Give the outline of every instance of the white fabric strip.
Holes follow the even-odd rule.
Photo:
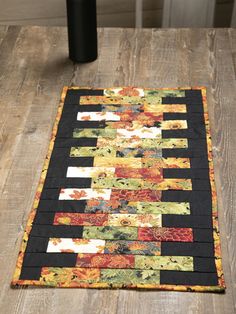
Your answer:
[[[94,177],[98,177],[102,176],[107,177],[113,177],[115,173],[115,168],[113,167],[68,167],[66,177],[71,177],[78,178],[76,177],[84,178],[88,177],[89,178]]]
[[[138,128],[134,130],[121,129],[117,129],[117,137],[130,138],[134,137],[143,138],[161,138],[161,129],[156,127],[152,127],[148,128],[142,127],[144,128]]]
[[[120,121],[120,117],[118,114],[111,112],[78,112],[77,117],[77,121],[100,121],[104,120],[115,121]]]
[[[110,200],[111,193],[111,189],[96,189],[86,188],[82,189],[70,188],[64,188],[66,189],[61,189],[59,197],[59,200],[84,200],[89,199],[98,198],[102,200]]]
[[[69,252],[80,253],[104,253],[105,241],[106,240],[92,239],[82,239],[60,238],[50,238],[48,243],[47,252],[48,253],[57,253],[69,251]]]

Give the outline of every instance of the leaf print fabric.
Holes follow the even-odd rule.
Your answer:
[[[206,101],[206,92],[205,88],[147,89],[132,87],[120,87],[104,89],[72,88],[64,88],[53,131],[49,149],[30,216],[25,231],[17,263],[12,285],[32,285],[58,287],[99,288],[117,288],[222,292],[225,288],[221,259],[216,196],[208,113]]]

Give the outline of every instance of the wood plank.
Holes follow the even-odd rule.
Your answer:
[[[94,313],[95,309],[99,313],[136,313],[176,313],[176,309],[181,312],[194,313],[223,313],[230,314],[235,312],[235,229],[235,194],[234,174],[236,170],[235,152],[236,142],[236,127],[234,123],[236,94],[235,69],[234,65],[236,49],[235,43],[236,30],[189,30],[165,30],[99,29],[99,58],[93,63],[74,65],[67,58],[67,39],[66,28],[12,27],[4,34],[0,52],[3,57],[0,66],[1,77],[0,86],[1,125],[4,125],[1,140],[1,167],[0,222],[1,229],[0,246],[0,268],[1,272],[0,281],[1,290],[0,299],[0,308],[2,313]],[[23,231],[32,202],[50,137],[51,129],[55,116],[62,86],[73,85],[100,87],[130,85],[149,87],[170,87],[199,84],[207,86],[214,152],[217,190],[219,202],[220,228],[222,235],[223,263],[226,279],[227,291],[224,295],[192,293],[118,290],[54,289],[24,288],[10,289],[9,285],[14,269]]]
[[[163,16],[162,27],[213,27],[214,17],[215,0],[197,0],[199,1],[191,0],[164,0]]]
[[[4,38],[7,33],[8,27],[6,26],[0,26],[0,47],[1,45],[1,44]]]

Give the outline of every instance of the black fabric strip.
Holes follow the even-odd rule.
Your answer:
[[[188,109],[188,113],[204,113],[204,110],[202,105],[198,104],[189,104],[187,111]]]
[[[74,122],[69,125],[68,126],[68,121],[62,121],[61,125],[60,126],[61,129],[65,129],[84,128],[100,128],[98,129],[104,128],[106,127],[106,123],[105,120],[101,120],[103,121],[78,121]]]
[[[77,119],[78,107],[81,107],[78,104],[76,105],[64,106],[63,108],[62,115],[60,120],[59,125],[65,121],[69,121],[68,120],[72,121],[76,121]]]
[[[50,238],[48,237],[63,238],[82,238],[83,228],[82,226],[77,226],[59,225],[33,225],[31,232],[31,236],[39,237],[43,237]]]
[[[77,121],[77,113],[80,112],[101,112],[102,110],[102,106],[100,105],[71,105],[69,106],[64,106],[62,114],[62,118],[60,122],[60,124],[64,122],[65,121],[73,121],[73,122]]]
[[[209,167],[208,158],[200,157],[202,158],[191,158],[190,161],[191,168],[200,169],[209,169]]]
[[[22,280],[39,280],[41,273],[41,267],[22,267],[20,277],[19,279]]]
[[[103,94],[103,90],[99,90],[85,89],[68,89],[67,92],[64,103],[66,104],[64,105],[70,105],[79,104],[80,96],[88,96],[92,95],[97,96],[102,96]]]
[[[40,200],[39,205],[37,210],[43,212],[76,212],[83,213],[85,209],[87,202],[86,200],[73,200],[69,201],[65,200]]]
[[[165,97],[163,98],[162,99],[162,104],[185,104],[189,107],[191,107],[195,106],[200,108],[202,107],[202,103],[201,99],[192,98],[188,97]]]
[[[189,118],[187,114],[188,113],[176,113],[174,112],[166,113],[164,111],[163,115],[163,119],[164,121],[169,120],[190,120],[187,118]]]
[[[162,227],[167,227],[186,228],[212,228],[212,217],[210,216],[183,215],[167,214],[162,214]]]
[[[193,229],[193,234],[194,242],[213,242],[213,230],[211,229]]]
[[[62,165],[64,166],[60,168],[59,167],[55,168],[54,168],[50,166],[48,169],[47,174],[47,178],[51,178],[51,177],[55,178],[59,178],[66,177],[67,170],[67,166]],[[53,160],[50,162],[54,162]]]
[[[207,158],[207,152],[205,151],[207,150],[194,148],[188,149],[178,148],[180,149],[162,149],[162,156],[165,158],[171,157],[176,158],[186,158],[199,157],[203,157]]]
[[[57,200],[59,198],[60,190],[61,190],[60,188],[54,189],[46,189],[44,187],[40,197],[43,200]]]
[[[53,177],[62,178],[62,177],[66,177],[67,169],[69,166],[72,167],[93,167],[93,157],[80,157],[72,158],[74,157],[68,158],[59,157],[57,158],[51,159],[47,173],[47,178]]]
[[[172,168],[164,168],[163,171],[163,178],[182,178],[201,179],[207,179],[203,181],[205,182],[209,182],[209,173],[206,169],[194,169],[188,168],[190,169]],[[202,182],[202,180],[199,180],[199,182]]]
[[[189,117],[193,116],[193,118],[188,120],[187,119],[187,124],[189,128],[193,128],[193,129],[198,127],[200,126],[204,128],[205,131],[205,124],[204,117],[202,113],[189,113],[188,115]],[[199,119],[200,121],[196,121],[196,119],[195,115],[197,115],[201,117],[201,121],[200,118]]]
[[[55,168],[65,168],[65,169],[70,166],[79,167],[92,167],[93,165],[93,163],[94,157],[74,157],[64,156],[66,157],[60,156],[54,156],[56,157],[52,158],[51,157],[49,169],[50,167]]]
[[[206,258],[194,257],[194,271],[205,272],[211,272],[215,273],[216,271],[216,269],[215,258]]]
[[[90,188],[91,186],[92,179],[90,178],[48,178],[45,180],[44,187],[47,188],[56,188],[60,187],[65,188]]]
[[[97,138],[76,138],[72,139],[60,138],[56,138],[54,146],[54,148],[61,148],[68,147],[70,148],[74,146],[83,147],[96,147],[97,145]]]
[[[211,189],[211,187],[209,179],[207,180],[192,179],[192,190],[197,191],[205,191],[203,190],[210,191]],[[206,171],[207,173],[209,172],[207,171]]]
[[[74,267],[76,266],[77,254],[73,253],[67,254],[69,253],[26,253],[24,257],[23,267]]]
[[[201,90],[191,89],[186,89],[185,92],[185,96],[189,99],[194,99],[192,100],[193,102],[197,99],[201,104],[202,100],[202,94]]]
[[[28,242],[27,243],[26,252],[46,252],[48,244],[48,240],[50,239],[45,237],[41,238],[37,237],[29,236]]]
[[[216,273],[204,273],[196,272],[176,271],[167,271],[161,270],[160,273],[160,284],[164,284],[183,285],[196,285],[209,286],[213,286],[218,285],[218,278]]]
[[[101,112],[103,107],[101,106],[103,105],[81,105],[79,106],[78,107],[78,111],[76,112]]]
[[[59,147],[61,148],[54,147],[51,157],[51,159],[56,158],[63,156],[64,157],[68,157],[70,156],[70,152],[71,148],[69,147]]]
[[[33,222],[33,224],[39,224],[48,225],[52,225],[54,220],[55,213],[53,212],[46,212],[44,213],[37,211],[37,213]]]
[[[57,138],[72,138],[73,136],[73,131],[74,131],[72,127],[71,128],[71,123],[65,126],[59,127],[57,133]]]
[[[162,130],[162,138],[182,138],[197,139],[201,139],[205,138],[205,128],[202,126],[198,126],[198,127],[186,129],[172,130]]]
[[[201,114],[203,113],[163,113],[163,120],[187,120],[187,123],[189,127],[193,127],[192,126],[197,124],[198,125],[204,124],[204,116]]]
[[[188,148],[191,150],[203,150],[206,154],[207,152],[207,144],[206,139],[189,139],[188,142]]]
[[[186,242],[161,242],[161,255],[164,256],[185,256],[206,257],[214,257],[214,247],[213,243],[208,243],[190,242],[192,243]]]
[[[185,97],[162,97],[162,104],[187,104],[187,98]]]
[[[195,202],[197,201],[190,202],[190,207],[191,215],[199,215],[208,216],[212,216],[212,203],[211,199],[204,199],[203,201]]]
[[[164,190],[166,191],[162,191],[162,196],[161,201],[169,202],[195,202],[200,204],[206,201],[211,201],[211,193],[208,191],[178,191]]]

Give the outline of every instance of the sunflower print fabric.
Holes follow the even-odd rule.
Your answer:
[[[222,292],[225,288],[221,262],[216,195],[208,114],[206,100],[206,92],[205,88],[147,89],[130,87],[105,89],[71,88],[65,87],[63,92],[47,155],[36,195],[23,238],[12,285],[30,285],[64,287],[103,288],[131,288],[188,291],[201,291]]]

